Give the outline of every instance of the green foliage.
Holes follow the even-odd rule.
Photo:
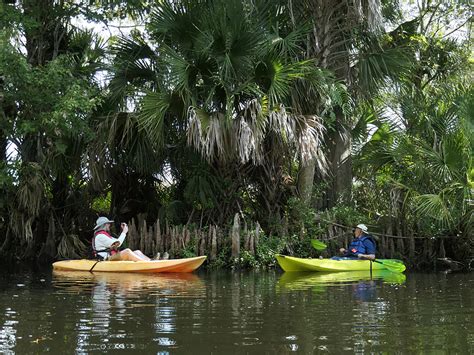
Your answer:
[[[399,1],[383,0],[379,9],[363,4],[359,15],[344,3],[320,3],[321,18],[315,21],[313,2],[292,2],[270,1],[148,1],[96,0],[86,2],[68,1],[40,3],[28,1],[0,2],[0,183],[0,246],[8,233],[14,248],[42,246],[52,214],[69,234],[57,238],[58,256],[74,256],[84,236],[80,226],[88,225],[97,213],[112,213],[129,220],[140,214],[151,220],[158,217],[172,224],[196,223],[225,225],[237,211],[260,222],[271,235],[261,235],[255,255],[243,251],[240,260],[231,260],[229,245],[224,246],[212,266],[266,267],[275,264],[274,253],[285,252],[312,257],[311,239],[322,237],[328,221],[350,226],[361,222],[383,226],[403,226],[404,231],[421,236],[456,235],[457,254],[471,250],[469,237],[473,223],[473,126],[472,51],[469,40],[451,26],[469,19],[470,12],[466,2],[435,2],[406,22]],[[313,206],[323,206],[333,177],[326,175],[326,166],[336,160],[327,141],[340,132],[342,126],[352,130],[352,138],[342,137],[352,147],[353,176],[352,201],[323,211]],[[144,22],[146,26],[137,26],[127,35],[103,40],[92,30],[77,29],[77,16],[106,26],[115,18]],[[308,204],[297,197],[297,169],[310,158],[316,158],[318,183]],[[386,31],[369,18],[380,10],[393,30]],[[180,256],[194,256],[196,247],[194,239]]]
[[[469,72],[472,68],[466,48],[457,41],[432,34],[428,31],[424,33],[417,33],[419,27],[406,24],[391,32],[393,42],[406,48],[405,54],[411,57],[410,75],[399,76],[399,89],[393,93],[386,93],[372,99],[369,106],[361,107],[362,118],[357,127],[357,138],[362,148],[356,154],[355,167],[360,180],[355,191],[359,205],[364,205],[369,213],[387,223],[404,225],[404,229],[422,236],[433,237],[444,235],[465,235],[467,226],[472,217],[472,189],[469,185],[468,175],[472,167],[472,127],[467,123],[471,121],[466,104],[472,97],[472,78]],[[372,136],[362,134],[372,124]]]
[[[83,11],[87,17],[93,20],[110,21],[118,18],[123,19],[129,18],[138,20],[144,16],[149,12],[150,1],[146,0],[89,0],[86,5],[83,5]]]
[[[276,260],[274,255],[280,253],[284,250],[285,244],[285,239],[281,237],[277,236],[271,236],[261,235],[259,238],[259,242],[256,248],[256,258],[259,264],[263,267],[270,267],[275,266]]]
[[[311,245],[311,239],[312,239],[320,235],[320,232],[316,235],[307,234],[303,231],[298,234],[293,234],[289,235],[286,239],[286,243],[285,248],[290,255],[294,255],[303,258],[310,257],[314,255],[314,251]]]
[[[104,196],[99,196],[95,198],[92,202],[91,209],[98,215],[106,215],[109,213],[111,205],[111,193],[109,192]]]
[[[244,268],[256,268],[260,266],[255,256],[253,255],[249,252],[245,250],[241,252],[240,258],[237,262],[236,260],[234,264]]]
[[[139,122],[158,145],[163,146],[168,138],[163,132],[184,128],[189,144],[195,147],[207,159],[211,161],[215,159],[258,163],[261,159],[264,138],[270,134],[281,134],[287,144],[298,150],[307,149],[313,156],[316,147],[300,147],[299,140],[315,146],[319,133],[313,123],[303,117],[308,108],[299,89],[302,84],[311,91],[313,96],[321,97],[328,112],[336,105],[346,107],[348,99],[343,86],[335,83],[330,73],[317,68],[312,60],[297,60],[293,54],[299,47],[309,29],[305,26],[292,30],[284,29],[276,30],[271,21],[273,15],[278,16],[278,6],[253,7],[239,1],[215,2],[196,4],[190,2],[176,3],[165,1],[155,6],[147,26],[151,39],[160,50],[160,56],[156,55],[149,45],[139,37],[120,39],[115,48],[115,73],[110,85],[113,95],[130,93],[130,85],[138,84],[132,89],[147,93],[140,101]],[[302,137],[298,139],[291,139],[287,136]]]
[[[259,237],[255,253],[253,254],[246,250],[241,251],[240,258],[236,260],[232,260],[231,263],[233,267],[246,268],[265,268],[274,267],[276,264],[276,260],[275,255],[283,252],[285,248],[286,243],[285,239],[277,236],[267,236],[262,232]]]
[[[197,165],[193,170],[193,175],[187,181],[183,194],[186,201],[190,204],[197,210],[212,209],[218,205],[218,198],[222,190],[222,184],[217,177],[210,173],[210,171],[204,168],[200,168]]]
[[[354,226],[360,223],[368,224],[372,221],[369,220],[370,217],[367,212],[352,206],[343,205],[339,205],[332,208],[322,214],[325,221],[331,222],[335,222],[343,225],[350,226]]]
[[[221,248],[216,258],[216,260],[212,261],[209,262],[208,267],[211,269],[218,269],[232,267],[233,263],[231,256],[231,249],[229,248]]]
[[[286,207],[285,214],[288,221],[288,231],[290,235],[298,235],[303,234],[307,236],[311,239],[317,237],[322,231],[320,228],[316,217],[319,211],[317,211],[299,198],[297,197],[291,197],[288,201]]]
[[[197,238],[192,238],[190,242],[186,245],[186,247],[181,249],[179,252],[178,258],[179,257],[183,258],[187,258],[196,257],[197,256],[196,252],[197,248]]]

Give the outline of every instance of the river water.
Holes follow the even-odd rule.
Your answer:
[[[403,353],[474,354],[474,274],[424,274],[418,273],[396,274],[341,273],[333,274],[309,273],[284,273],[277,271],[248,272],[210,271],[188,274],[122,274],[59,272],[7,272],[0,276],[0,353],[35,354],[49,352],[60,354],[109,352],[177,354],[216,354],[249,353],[253,354],[318,353]]]

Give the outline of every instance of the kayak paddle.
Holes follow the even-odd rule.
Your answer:
[[[318,240],[314,239],[311,240],[311,245],[312,245],[314,249],[319,250],[323,250],[327,248],[327,245],[324,243]]]
[[[401,262],[399,262],[391,260],[385,260],[381,261],[376,259],[375,259],[371,261],[378,263],[379,263],[383,265],[390,271],[402,273],[404,270],[405,272],[406,266]]]

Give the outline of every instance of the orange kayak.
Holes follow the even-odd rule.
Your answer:
[[[76,260],[66,260],[53,263],[53,270],[76,271],[109,272],[130,272],[153,273],[170,272],[174,273],[179,272],[191,272],[200,267],[207,257],[205,256],[198,256],[200,257],[164,260],[138,261],[101,261],[84,259]]]

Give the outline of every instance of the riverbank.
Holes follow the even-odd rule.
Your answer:
[[[149,255],[155,255],[167,251],[171,257],[190,257],[204,255],[208,256],[207,268],[271,268],[276,266],[275,254],[282,254],[303,257],[330,257],[338,254],[341,246],[347,247],[352,237],[352,227],[334,223],[325,223],[318,236],[311,235],[303,228],[299,234],[285,237],[271,236],[267,235],[258,222],[247,222],[236,214],[232,225],[223,228],[214,225],[201,228],[193,226],[171,226],[167,224],[162,224],[159,219],[152,225],[147,225],[146,220],[138,223],[131,221],[129,231],[128,244],[129,248],[142,250]],[[390,235],[384,232],[371,234],[377,242],[377,258],[400,259],[412,270],[439,270],[449,269],[454,271],[469,270],[474,266],[474,256],[458,259],[456,255],[452,255],[454,249],[445,247],[446,243],[451,241],[448,237],[432,238],[427,238],[415,236],[400,236]],[[320,252],[311,247],[311,240],[316,238],[325,243],[328,247]]]

